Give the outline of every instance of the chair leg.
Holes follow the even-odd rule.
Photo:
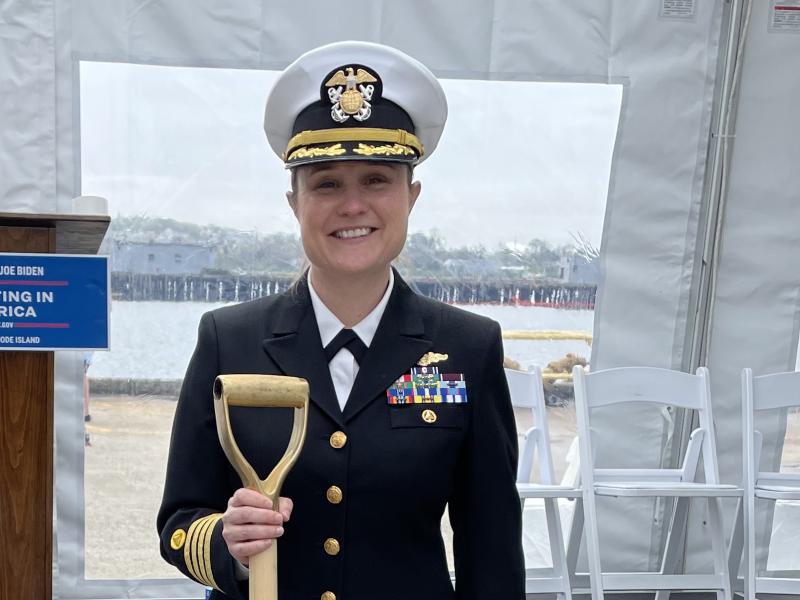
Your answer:
[[[589,568],[589,575],[591,594],[592,600],[604,600],[603,582],[602,581],[603,576],[600,556],[599,543],[599,532],[594,491],[593,489],[589,490],[584,489],[583,495],[585,516],[584,537],[586,545]]]
[[[678,497],[672,503],[673,509],[670,519],[670,523],[660,572],[663,574],[676,574],[678,570],[682,548],[683,548],[688,518],[689,504],[689,497]],[[671,594],[671,590],[659,590],[656,594],[656,600],[669,600]]]
[[[558,600],[572,600],[571,585],[564,545],[563,533],[560,518],[560,513],[557,498],[545,498],[544,501],[554,574],[560,579],[562,592],[557,593]]]
[[[735,594],[737,589],[738,575],[742,563],[744,548],[744,507],[743,498],[738,498],[737,505],[731,536],[728,553],[728,567],[730,575],[731,587],[731,591]],[[749,586],[746,573],[745,574],[743,584],[743,589],[744,599],[748,600],[748,592]]]
[[[581,497],[575,500],[576,504],[573,513],[573,517],[571,522],[570,533],[567,545],[567,566],[570,577],[573,577],[576,572],[581,540],[582,538],[584,526],[584,516],[583,501]]]
[[[717,497],[708,498],[709,521],[711,533],[712,548],[714,556],[714,566],[716,575],[721,575],[721,579],[722,589],[717,592],[717,597],[721,600],[732,600],[731,581],[730,574],[728,568],[728,560],[725,541],[725,535],[723,527],[722,508],[721,499]]]
[[[744,600],[756,600],[756,555],[755,532],[755,497],[749,494],[744,499],[745,505],[743,518],[745,543],[744,544],[744,562],[745,566],[744,581],[745,591]]]

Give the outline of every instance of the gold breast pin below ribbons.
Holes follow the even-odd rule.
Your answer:
[[[427,409],[422,412],[422,419],[427,423],[431,424],[437,421],[437,416],[433,410]]]
[[[309,388],[307,381],[299,378],[267,375],[219,375],[214,382],[214,404],[216,423],[221,446],[245,486],[261,493],[271,499],[273,507],[277,509],[281,485],[300,454],[305,437],[307,425]],[[264,408],[282,407],[294,409],[293,427],[286,451],[266,479],[262,481],[240,450],[234,438],[230,421],[229,406]],[[277,600],[277,539],[268,549],[249,558],[249,600]]]
[[[449,355],[432,352],[428,352],[420,358],[416,363],[421,366],[426,366],[447,360]]]

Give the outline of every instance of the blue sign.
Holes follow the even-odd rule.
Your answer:
[[[109,267],[107,257],[88,255],[18,254],[0,253],[0,350],[96,350],[109,348]]]

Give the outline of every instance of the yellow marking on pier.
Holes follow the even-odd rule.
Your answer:
[[[584,331],[570,330],[503,330],[502,335],[503,339],[514,340],[576,340],[583,341],[591,345],[593,338],[592,334]]]

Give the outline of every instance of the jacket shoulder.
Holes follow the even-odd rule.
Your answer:
[[[243,329],[251,332],[254,328],[263,329],[264,324],[275,311],[284,295],[272,295],[253,300],[225,306],[207,312],[202,318],[213,320],[216,329],[226,331]]]
[[[484,340],[493,338],[500,333],[500,325],[494,320],[485,316],[423,296],[418,296],[419,307],[429,316],[434,316],[438,322],[436,329],[441,333],[450,332],[458,332],[462,335],[468,333],[470,337]]]

